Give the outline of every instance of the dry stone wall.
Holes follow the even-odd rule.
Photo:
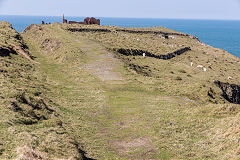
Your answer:
[[[68,28],[69,31],[74,32],[111,32],[111,30],[105,29],[97,29],[83,28]]]
[[[169,37],[169,36],[173,36],[173,35],[177,36],[181,36],[188,37],[193,39],[197,39],[198,41],[200,40],[196,37],[188,34],[178,33],[170,33],[159,31],[144,31],[130,30],[122,29],[118,29],[114,32],[125,32],[129,33],[142,34],[159,34],[163,35],[167,40]],[[69,31],[74,32],[112,32],[111,30],[107,29],[98,29],[82,28],[68,28]]]
[[[196,37],[188,34],[178,33],[170,33],[159,31],[143,31],[131,30],[119,29],[115,31],[120,31],[129,33],[144,34],[161,34],[165,36],[166,38],[171,35],[182,36],[184,36],[189,37],[195,39],[199,39]]]
[[[115,51],[123,55],[130,56],[141,56],[145,55],[147,57],[151,57],[159,59],[168,60],[173,58],[186,52],[191,50],[191,48],[189,47],[184,47],[186,48],[182,48],[171,53],[169,53],[165,55],[156,55],[152,53],[146,51],[134,49],[126,49],[122,48],[118,49],[112,49]]]

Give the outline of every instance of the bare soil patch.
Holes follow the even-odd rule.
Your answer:
[[[116,141],[112,142],[112,146],[115,151],[121,156],[126,156],[132,159],[138,160],[143,159],[147,159],[155,154],[156,150],[154,146],[151,141],[151,140],[148,139],[143,137],[138,137],[140,138],[135,138],[129,141],[125,140]]]
[[[96,46],[94,50],[91,48],[95,46],[93,43],[91,47],[83,47],[82,50],[88,57],[90,60],[91,61],[87,63],[82,66],[82,68],[87,70],[91,72],[92,74],[96,76],[102,81],[107,82],[111,81],[115,83],[123,83],[123,77],[122,77],[120,72],[117,71],[120,66],[123,66],[122,62],[117,58],[115,57],[113,53],[107,51],[102,47],[98,45]],[[98,48],[97,50],[95,49]]]

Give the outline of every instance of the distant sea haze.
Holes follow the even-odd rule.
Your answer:
[[[154,19],[148,18],[150,19],[144,18],[108,18],[96,17],[101,19],[101,25],[108,25],[124,27],[164,27],[193,35],[199,38],[203,42],[207,44],[217,48],[221,48],[227,51],[236,56],[240,57],[240,21],[212,20],[194,20],[172,19]],[[0,15],[0,21],[6,21],[10,22],[17,31],[21,32],[27,27],[31,24],[41,24],[42,20],[48,23],[58,22],[62,23],[62,17],[46,16],[8,16]],[[66,19],[76,21],[83,21],[84,17],[65,17]]]

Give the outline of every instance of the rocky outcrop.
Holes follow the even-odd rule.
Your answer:
[[[118,49],[112,49],[115,51],[121,54],[128,56],[141,56],[145,55],[147,57],[151,57],[159,59],[168,60],[173,58],[186,52],[191,50],[191,48],[189,47],[184,47],[186,48],[182,48],[171,53],[170,53],[163,55],[156,55],[152,53],[142,50],[132,49],[126,49],[122,48]]]
[[[223,97],[228,101],[232,103],[239,104],[240,104],[240,86],[235,84],[231,84],[218,81],[213,82],[221,89],[223,93],[222,94]]]
[[[98,29],[84,28],[68,28],[67,30],[71,31],[72,32],[111,32],[111,30],[105,29]]]

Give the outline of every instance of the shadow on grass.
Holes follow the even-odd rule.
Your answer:
[[[97,160],[95,159],[94,159],[86,157],[86,152],[80,149],[79,144],[75,142],[76,143],[73,143],[77,149],[79,154],[82,155],[83,159],[84,160]]]

